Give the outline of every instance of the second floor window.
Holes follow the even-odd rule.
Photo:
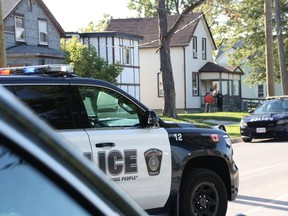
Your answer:
[[[206,60],[207,56],[206,55],[206,38],[202,38],[202,59],[205,60]]]
[[[131,57],[130,48],[125,46],[123,48],[123,64],[126,65],[131,65]]]
[[[25,40],[25,34],[24,21],[24,17],[16,16],[15,19],[15,33],[16,41],[19,41],[24,42]]]
[[[39,37],[39,44],[44,45],[48,45],[48,36],[47,25],[47,21],[43,20],[38,20]]]
[[[193,58],[197,58],[197,37],[193,36],[192,43],[193,54]]]

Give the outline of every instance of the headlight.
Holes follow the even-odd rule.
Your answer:
[[[283,125],[288,124],[288,119],[281,119],[283,120],[278,120],[277,123],[277,125]]]
[[[241,127],[247,127],[247,122],[245,122],[242,120],[241,119],[240,126]]]

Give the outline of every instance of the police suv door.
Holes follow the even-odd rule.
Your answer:
[[[143,119],[146,114],[145,111],[136,105],[128,98],[113,90],[101,87],[91,86],[77,86],[81,95],[87,112],[89,117],[91,127],[86,129],[91,144],[93,155],[93,160],[112,180],[116,182],[145,209],[155,208],[164,206],[169,196],[171,187],[171,151],[167,133],[165,129],[156,127],[154,128],[143,127]]]

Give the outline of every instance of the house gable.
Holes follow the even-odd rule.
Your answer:
[[[43,2],[42,0],[1,0],[4,25],[5,44],[7,59],[7,64],[15,66],[44,64],[59,63],[63,63],[64,55],[60,50],[60,38],[65,36],[65,32],[49,10]],[[17,26],[15,26],[17,22]]]

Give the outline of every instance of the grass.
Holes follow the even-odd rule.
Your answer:
[[[213,126],[214,125],[221,124],[225,125],[226,129],[226,130],[232,138],[239,137],[240,126],[239,125],[241,118],[248,114],[245,112],[213,112],[209,113],[178,113],[177,115],[177,119],[168,118],[166,117],[160,117],[164,120],[173,121],[181,121],[188,122],[196,124],[201,124]]]

